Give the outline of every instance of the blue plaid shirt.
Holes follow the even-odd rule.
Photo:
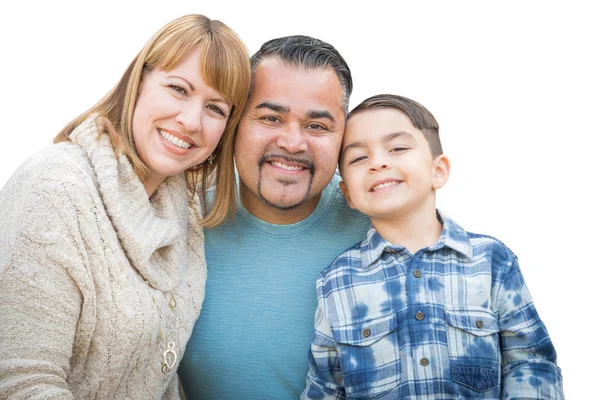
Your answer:
[[[546,329],[539,317],[524,281],[516,257],[503,243],[491,237],[467,232],[447,217],[439,216],[444,229],[438,243],[412,254],[405,247],[390,245],[372,226],[366,239],[345,251],[321,274],[317,282],[318,305],[315,317],[315,330],[309,356],[310,366],[303,398],[320,399],[465,399],[564,399],[561,372],[556,363],[556,354]]]

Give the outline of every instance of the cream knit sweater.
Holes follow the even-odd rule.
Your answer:
[[[88,120],[72,133],[70,142],[53,145],[33,157],[18,169],[0,193],[0,399],[179,399],[176,370],[202,305],[206,275],[203,231],[199,225],[200,215],[197,201],[190,201],[183,176],[170,177],[160,186],[150,199],[125,156],[116,159],[107,135],[99,135],[94,123]],[[178,360],[166,377],[160,370],[168,341],[174,341]]]

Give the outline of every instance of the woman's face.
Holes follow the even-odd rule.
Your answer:
[[[213,152],[224,131],[232,107],[221,94],[206,84],[199,70],[200,57],[197,51],[193,48],[176,67],[167,71],[156,68],[144,74],[133,117],[133,137],[138,154],[150,172],[148,178],[143,184],[150,195],[167,177],[179,174],[192,167],[205,161]]]

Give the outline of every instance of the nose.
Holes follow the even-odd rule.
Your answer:
[[[381,155],[377,155],[375,154],[371,156],[370,160],[369,171],[374,172],[387,169],[389,168],[389,164],[385,157]]]
[[[183,105],[181,111],[177,114],[176,121],[182,125],[187,132],[197,132],[201,130],[202,126],[202,112],[203,106],[198,104],[195,102],[189,102]]]
[[[303,134],[301,127],[295,124],[291,124],[288,129],[282,130],[278,138],[277,143],[278,146],[286,150],[290,153],[297,153],[304,152],[308,151],[308,145],[305,137]]]

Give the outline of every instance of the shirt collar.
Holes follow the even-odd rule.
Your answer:
[[[465,256],[470,260],[473,258],[473,249],[468,234],[464,229],[438,210],[437,213],[438,218],[443,225],[442,233],[437,243],[427,248],[428,251],[436,251],[443,247],[447,247]],[[377,261],[378,261],[384,252],[398,253],[406,249],[402,246],[397,246],[393,245],[382,237],[372,224],[366,237],[361,243],[361,263],[363,268],[367,269]]]

